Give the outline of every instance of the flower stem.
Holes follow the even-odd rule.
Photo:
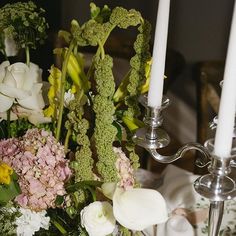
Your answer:
[[[7,110],[7,136],[9,139],[11,135],[10,134],[10,118],[11,108]]]
[[[60,95],[59,112],[58,120],[57,124],[56,133],[56,140],[59,141],[60,137],[62,121],[63,112],[64,104],[64,99],[65,87],[66,77],[67,67],[69,60],[71,54],[74,47],[74,41],[71,41],[69,48],[66,53],[65,58],[64,62],[63,60],[62,71],[61,84]]]
[[[66,153],[67,153],[68,147],[69,139],[71,135],[71,129],[68,129],[67,132],[64,144],[65,152]]]
[[[62,225],[55,220],[51,220],[54,226],[64,235],[68,234],[67,233],[67,232]]]
[[[25,48],[26,60],[27,67],[28,66],[30,66],[30,57],[29,48],[27,45]]]

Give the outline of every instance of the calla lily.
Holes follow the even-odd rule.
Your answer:
[[[104,195],[109,198],[112,198],[113,202],[113,212],[114,216],[119,223],[123,226],[131,230],[140,231],[152,225],[164,223],[168,219],[167,210],[166,204],[164,199],[158,191],[150,189],[138,188],[132,188],[125,190],[122,188],[116,186],[115,183],[104,183],[102,186],[102,190]]]
[[[75,85],[79,88],[81,89],[82,88],[86,93],[90,87],[90,83],[87,78],[81,65],[78,61],[76,57],[73,53],[71,53],[67,67],[67,72],[70,77]],[[54,48],[54,53],[63,56],[61,57],[65,57],[65,55],[68,49],[66,48],[62,49],[60,48],[56,48],[55,50]]]
[[[116,190],[113,196],[113,212],[116,219],[120,224],[129,229],[134,230],[140,231],[152,225],[163,223],[168,219],[167,212],[166,204],[164,199],[160,193],[155,190],[149,189],[136,188],[125,190],[120,188],[116,188]]]

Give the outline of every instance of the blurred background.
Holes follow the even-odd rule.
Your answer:
[[[193,141],[203,142],[207,135],[206,128],[209,122],[217,111],[219,94],[220,90],[218,84],[222,77],[227,48],[234,1],[232,0],[171,0],[167,53],[166,72],[167,78],[165,82],[165,91],[172,101],[172,104],[165,113],[165,124],[166,128],[173,136],[177,146],[182,143]],[[61,43],[56,40],[56,34],[59,29],[69,29],[71,20],[76,18],[81,24],[89,18],[89,0],[34,0],[37,4],[45,9],[50,28],[48,41],[43,47],[41,53],[35,53],[34,59],[44,70],[49,68],[53,61],[53,55],[48,52]],[[118,59],[117,73],[125,70],[128,64],[127,58],[132,54],[132,44],[136,35],[136,31],[132,30],[118,31],[114,32],[108,48]],[[150,21],[153,27],[152,38],[152,45],[155,26],[156,16],[158,5],[158,0],[95,0],[94,2],[99,6],[106,4],[111,8],[118,6],[123,6],[128,9],[134,8],[142,13],[143,17]],[[0,7],[6,3],[15,1],[9,1],[1,0]],[[212,103],[211,98],[216,106],[212,108]],[[212,95],[209,99],[208,94]]]

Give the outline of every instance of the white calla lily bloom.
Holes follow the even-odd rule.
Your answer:
[[[0,108],[0,112],[6,112],[14,103],[18,103],[23,107],[27,109],[37,110],[41,110],[45,105],[42,94],[42,88],[43,84],[42,79],[42,71],[36,64],[30,63],[29,67],[25,64],[20,62],[10,65],[9,62],[3,62],[0,66],[0,102],[1,104]]]
[[[141,231],[150,226],[157,224],[164,223],[168,218],[167,210],[165,201],[161,194],[158,191],[150,189],[134,188],[125,190],[117,187],[114,193],[113,198],[113,212],[116,219],[121,225],[131,230]]]
[[[81,223],[83,227],[85,227],[86,231],[88,232],[89,236],[105,236],[110,234],[114,231],[115,227],[116,221],[114,217],[111,204],[109,202],[105,202],[95,201],[87,206],[82,210],[80,214],[81,216]]]

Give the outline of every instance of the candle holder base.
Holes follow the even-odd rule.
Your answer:
[[[140,130],[139,128],[133,137],[133,140],[137,145],[142,147],[146,149],[156,149],[163,148],[169,145],[170,141],[170,138],[166,131],[160,128],[156,128],[156,130],[155,130],[157,138],[155,139],[150,139],[146,136],[148,129],[146,128],[141,128]]]
[[[210,200],[211,201],[224,201],[233,199],[236,195],[235,182],[229,177],[228,176],[218,177],[211,174],[207,174],[198,178],[194,183],[194,187],[196,191],[197,192],[202,196]]]

